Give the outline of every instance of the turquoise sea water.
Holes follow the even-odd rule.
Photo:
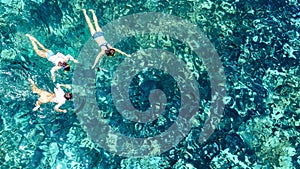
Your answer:
[[[22,1],[10,0],[0,0],[0,75],[1,79],[0,130],[0,168],[151,168],[225,168],[300,168],[300,153],[299,128],[300,124],[299,95],[299,54],[300,6],[296,0],[274,0],[258,1],[240,0],[212,1],[206,0],[188,1],[184,0],[176,1],[150,0],[136,1],[102,1],[26,0]],[[205,121],[209,115],[207,111],[212,100],[209,74],[191,47],[177,39],[159,34],[145,34],[126,38],[114,46],[128,53],[134,53],[141,49],[158,48],[171,52],[188,65],[198,85],[200,100],[192,129],[179,142],[169,149],[154,156],[140,157],[126,157],[112,152],[100,145],[86,131],[82,124],[81,118],[88,114],[90,119],[102,117],[114,131],[132,138],[146,138],[161,134],[177,121],[181,105],[179,83],[169,74],[157,69],[148,69],[135,75],[130,82],[129,97],[134,108],[145,112],[150,106],[149,96],[152,90],[159,89],[164,92],[167,103],[165,109],[157,120],[144,124],[128,120],[118,113],[112,95],[113,77],[118,67],[126,58],[120,54],[110,57],[104,56],[95,70],[89,70],[89,65],[82,64],[87,56],[93,61],[98,51],[97,47],[90,38],[90,34],[82,13],[83,8],[94,9],[98,17],[100,26],[104,26],[120,18],[143,12],[160,12],[181,18],[198,27],[208,38],[222,61],[226,79],[226,96],[223,100],[225,104],[222,117],[209,139],[202,143],[197,142]],[[69,110],[66,114],[55,112],[52,103],[44,104],[37,112],[31,111],[38,96],[32,93],[27,78],[31,77],[41,89],[52,91],[55,86],[50,77],[51,63],[35,54],[26,33],[33,35],[48,48],[56,52],[61,52],[81,59],[79,64],[71,63],[71,72],[57,72],[58,83],[74,84],[72,91],[77,97],[95,94],[99,113],[93,115],[93,107],[82,109],[85,100],[68,102],[62,107]],[[94,130],[97,138],[103,139],[115,149],[115,145],[127,146],[120,143],[112,143],[116,139],[104,134],[104,129],[97,126],[88,126]],[[85,75],[94,74],[94,79],[77,79],[81,73]],[[87,87],[95,84],[95,93],[88,93]],[[124,71],[124,83],[127,76]],[[129,66],[128,70],[135,69]],[[87,47],[91,53],[86,52]]]

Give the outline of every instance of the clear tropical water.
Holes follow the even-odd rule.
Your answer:
[[[300,168],[299,113],[299,54],[300,6],[296,0],[263,1],[211,1],[207,0],[188,1],[184,0],[176,1],[145,0],[141,1],[87,1],[39,0],[33,1],[0,0],[0,74],[1,78],[0,131],[0,168],[215,168]],[[226,89],[225,106],[221,120],[208,140],[202,143],[197,142],[204,122],[208,115],[204,113],[208,108],[211,100],[208,73],[202,63],[188,46],[176,39],[153,34],[148,34],[127,38],[114,46],[129,54],[150,47],[163,49],[175,54],[185,63],[192,66],[191,70],[196,76],[201,101],[194,125],[187,135],[175,145],[163,153],[145,157],[125,157],[109,151],[100,145],[88,135],[80,120],[87,112],[81,110],[80,105],[69,102],[62,107],[69,109],[67,114],[55,112],[52,103],[46,104],[38,111],[32,112],[37,97],[31,90],[27,78],[31,77],[41,89],[52,91],[55,85],[51,80],[50,71],[52,64],[36,55],[25,33],[30,33],[48,48],[72,55],[76,58],[90,56],[85,54],[86,44],[92,43],[81,9],[95,9],[101,27],[119,18],[142,12],[161,12],[182,18],[197,26],[208,38],[216,50],[223,65],[226,78]],[[161,134],[171,126],[177,119],[180,106],[180,95],[176,80],[165,72],[155,69],[149,69],[134,76],[130,84],[129,96],[134,108],[144,111],[152,105],[148,98],[152,89],[160,89],[164,92],[168,104],[165,108],[174,112],[164,111],[158,120],[141,125],[124,118],[117,111],[112,98],[113,75],[119,65],[125,58],[119,54],[113,57],[103,57],[95,71],[90,71],[88,65],[71,63],[72,68],[71,72],[57,72],[57,82],[71,84],[81,73],[76,71],[82,65],[82,72],[95,72],[95,78],[90,81],[81,81],[82,88],[75,83],[73,87],[82,95],[92,95],[83,89],[92,82],[95,86],[97,104],[101,115],[115,131],[132,138],[144,138]],[[105,138],[108,143],[114,138],[98,133],[99,138]],[[96,131],[103,131],[93,125]],[[98,52],[95,48],[94,54]]]

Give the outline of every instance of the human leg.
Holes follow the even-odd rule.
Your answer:
[[[37,93],[37,94],[41,95],[42,91],[41,89],[37,89],[39,88],[37,87],[32,79],[28,78],[28,79],[31,84],[31,86],[33,93]],[[37,102],[36,100],[35,107],[33,108],[33,112],[34,111],[38,110],[40,106],[42,103],[40,100],[40,98]]]
[[[47,51],[50,49],[45,48],[44,45],[43,45],[34,37],[31,35],[27,34],[25,35],[31,39],[29,40],[31,40],[37,43],[37,45],[41,48],[43,49],[41,50]]]
[[[92,24],[90,19],[86,13],[86,11],[87,10],[83,9],[83,13],[86,21],[88,25],[91,35],[93,36],[96,32],[95,28],[93,26],[93,24]]]
[[[36,85],[32,79],[28,78],[28,79],[31,84],[31,88],[34,94],[35,93],[41,95],[43,92],[43,90],[39,89]]]
[[[40,96],[38,100],[37,102],[36,100],[35,106],[33,110],[34,111],[35,111],[40,108],[41,104],[44,104],[50,102],[50,101],[53,97],[54,95],[48,92],[44,91],[43,91],[39,94]]]
[[[97,32],[103,32],[99,25],[97,16],[96,15],[94,11],[95,10],[90,9],[89,11],[92,13],[94,24]]]
[[[33,107],[33,111],[37,111],[40,107],[41,104],[43,104],[39,101],[37,101],[34,108]]]
[[[48,92],[44,90],[39,89],[36,85],[33,80],[29,78],[30,79],[28,79],[31,84],[32,91],[40,96],[39,101],[40,99],[40,102],[44,103],[49,102],[54,95],[53,93]]]
[[[53,93],[48,92],[44,90],[39,89],[36,85],[32,79],[28,78],[28,79],[31,84],[31,86],[33,93],[35,93],[39,95],[39,98],[37,102],[36,100],[35,106],[33,110],[34,111],[38,110],[41,104],[43,104],[51,101],[55,96]]]
[[[34,49],[37,54],[38,55],[44,58],[48,57],[47,56],[47,52],[50,50],[46,48],[45,49],[44,45],[43,45],[34,37],[28,34],[25,35],[31,40],[32,45]],[[37,47],[39,47],[43,50],[41,50]]]

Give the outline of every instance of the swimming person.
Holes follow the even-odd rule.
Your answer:
[[[47,58],[49,62],[50,61],[55,65],[51,70],[51,77],[54,83],[56,81],[55,78],[55,71],[61,69],[65,71],[69,71],[70,69],[70,65],[67,63],[69,59],[75,63],[77,63],[79,62],[70,55],[69,54],[67,55],[66,56],[59,52],[56,54],[55,54],[50,50],[46,48],[34,37],[28,34],[25,35],[31,40],[34,49],[37,54],[38,55],[44,58]],[[43,50],[41,50],[37,47],[39,47]]]
[[[98,23],[98,20],[94,10],[91,9],[89,10],[92,14],[93,19],[95,27],[95,29],[90,19],[87,15],[85,9],[83,9],[83,13],[86,21],[88,25],[90,32],[93,38],[97,43],[101,49],[101,51],[96,58],[94,63],[91,69],[94,69],[100,58],[105,54],[108,56],[114,56],[115,52],[117,52],[128,57],[131,56],[127,54],[116,48],[114,48],[110,45],[108,43],[105,39],[104,36],[104,34]]]
[[[51,93],[44,90],[39,89],[36,85],[32,79],[28,78],[28,79],[31,84],[31,86],[33,93],[35,93],[39,95],[38,101],[37,101],[33,110],[34,111],[38,110],[40,108],[41,104],[46,104],[44,103],[52,102],[57,103],[55,107],[54,108],[56,111],[65,113],[68,111],[60,109],[60,105],[61,106],[66,103],[64,102],[67,100],[71,100],[72,98],[72,94],[68,92],[66,94],[61,88],[61,87],[65,87],[69,89],[72,87],[69,85],[61,84],[57,84],[55,89],[54,87],[54,93]]]

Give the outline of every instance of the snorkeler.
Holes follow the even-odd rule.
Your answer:
[[[54,83],[55,81],[55,71],[61,69],[65,71],[69,71],[70,69],[70,65],[67,63],[69,59],[75,63],[77,63],[79,62],[70,55],[69,54],[67,55],[66,56],[59,52],[56,54],[55,54],[50,50],[46,48],[34,37],[28,34],[25,35],[31,40],[34,49],[37,54],[38,55],[44,58],[46,58],[53,63],[54,63],[55,66],[51,69],[51,76]],[[37,47],[39,46],[42,50],[41,50]]]
[[[90,19],[87,15],[85,9],[83,9],[83,13],[86,21],[90,30],[90,32],[93,38],[97,43],[101,49],[101,51],[96,58],[94,63],[91,69],[94,69],[100,58],[105,54],[108,56],[114,56],[115,52],[117,52],[128,57],[131,56],[127,54],[116,48],[114,48],[110,45],[108,43],[105,39],[104,36],[104,34],[98,23],[98,19],[93,9],[89,10],[92,14],[92,16],[94,21],[95,29]]]
[[[70,85],[58,84],[57,84],[55,89],[54,87],[54,93],[51,93],[44,90],[39,89],[36,85],[32,79],[28,78],[28,79],[31,84],[31,86],[33,93],[37,93],[39,96],[39,98],[35,105],[35,106],[33,109],[33,111],[35,111],[39,109],[41,104],[46,104],[44,103],[53,102],[58,104],[53,109],[56,110],[56,111],[65,113],[68,111],[60,109],[60,105],[61,107],[66,102],[64,101],[72,99],[72,94],[68,92],[66,94],[61,88],[61,87],[65,87],[69,89],[72,87]]]

